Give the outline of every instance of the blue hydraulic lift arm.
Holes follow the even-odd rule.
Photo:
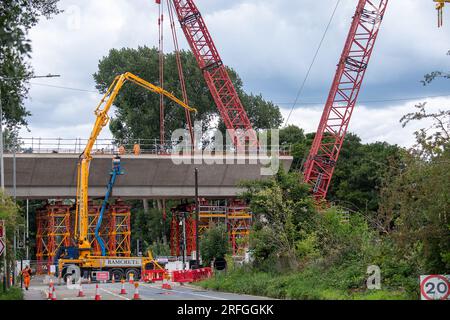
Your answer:
[[[110,180],[108,184],[106,193],[102,205],[95,231],[95,236],[100,246],[102,256],[106,256],[106,247],[104,242],[102,238],[100,237],[99,232],[101,226],[104,213],[108,204],[109,199],[112,193],[113,189],[117,176],[125,174],[121,169],[121,160],[118,156],[113,159],[113,163],[112,170],[110,173]]]

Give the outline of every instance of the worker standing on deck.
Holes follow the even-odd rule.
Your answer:
[[[21,273],[24,281],[25,289],[28,290],[30,283],[32,271],[29,265],[24,269],[23,269]]]

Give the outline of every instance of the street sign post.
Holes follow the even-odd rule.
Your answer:
[[[4,242],[3,243],[3,239],[0,239],[0,256],[2,256],[5,250],[6,246]]]
[[[110,275],[108,271],[97,271],[96,274],[96,280],[99,281],[109,281],[110,277]]]
[[[18,239],[17,245],[17,249],[24,249],[25,247],[25,243],[23,239]]]
[[[4,239],[5,237],[5,224],[4,220],[0,220],[0,256],[2,256],[6,248],[6,240]]]
[[[3,291],[6,292],[7,288],[7,277],[6,270],[7,272],[6,252],[4,255],[3,254],[3,252],[6,251],[6,241],[5,242],[2,240],[6,238],[6,227],[5,222],[4,220],[0,220],[1,231],[0,244],[0,257],[3,256]],[[1,127],[1,122],[0,125]]]
[[[448,300],[450,293],[450,282],[449,284],[450,275],[424,275],[420,277],[421,300]]]

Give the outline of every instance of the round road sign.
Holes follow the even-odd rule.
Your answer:
[[[422,298],[426,300],[445,300],[449,297],[450,293],[450,285],[449,281],[446,276],[440,275],[430,275],[422,278],[420,286]]]

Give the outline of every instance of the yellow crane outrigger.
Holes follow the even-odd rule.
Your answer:
[[[161,88],[150,83],[131,73],[127,72],[116,77],[99,103],[95,110],[96,119],[95,124],[85,148],[80,158],[78,165],[77,194],[76,214],[75,219],[75,236],[77,243],[77,247],[79,251],[79,259],[84,259],[90,257],[91,245],[88,238],[88,188],[89,168],[92,157],[91,153],[95,143],[101,131],[108,123],[110,119],[108,113],[120,90],[127,81],[134,83],[152,92],[165,96],[190,112],[196,112],[197,110],[189,106],[177,98],[172,94]]]
[[[445,3],[450,3],[450,0],[434,0],[432,1],[436,2],[436,8],[438,12],[438,27],[441,27],[443,24],[443,8],[445,7]]]

